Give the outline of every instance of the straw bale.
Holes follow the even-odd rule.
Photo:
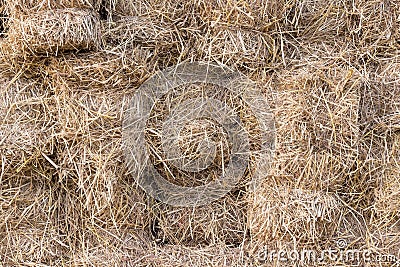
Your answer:
[[[226,27],[215,27],[208,32],[200,41],[200,43],[196,45],[196,48],[199,52],[199,57],[206,61],[217,62],[224,65],[242,67],[245,69],[257,70],[256,69],[268,66],[270,63],[277,55],[274,39],[269,35],[259,31],[249,30],[240,28]]]
[[[385,59],[379,60],[375,62],[376,67],[371,66],[371,71],[374,71],[369,79],[369,86],[365,88],[362,93],[361,119],[362,126],[372,128],[381,133],[389,130],[391,131],[395,131],[399,129],[398,121],[400,110],[400,90],[399,86],[400,80],[400,59],[396,56]]]
[[[251,214],[249,219],[251,239],[246,249],[250,257],[256,260],[257,266],[329,266],[341,264],[347,266],[351,264],[361,264],[356,260],[352,262],[345,259],[336,261],[330,260],[326,253],[330,250],[346,251],[350,250],[361,251],[371,249],[372,253],[374,248],[369,244],[370,240],[369,223],[363,215],[341,204],[332,208],[326,206],[325,213],[335,219],[335,222],[324,220],[314,221],[314,215],[318,213],[322,215],[323,211],[322,205],[330,204],[320,201],[322,195],[333,197],[320,192],[296,192],[292,191],[292,197],[297,194],[290,203],[286,201],[285,205],[277,204],[276,197],[272,197],[269,206],[265,206],[265,212],[271,215],[272,211],[276,211],[277,218],[281,219],[281,223],[276,220],[267,220],[264,215],[257,219],[260,213],[255,214],[253,218]],[[293,261],[288,258],[288,254],[281,256],[289,259],[285,261],[278,260],[278,251],[284,251],[289,253],[295,250],[300,253],[300,258],[303,252],[308,253],[312,250],[314,259],[304,258],[304,261],[297,260]],[[312,236],[308,236],[310,228],[313,224],[323,232]],[[345,248],[339,247],[338,242],[342,242],[343,239],[347,244]],[[298,199],[299,193],[304,196],[308,194],[306,198]],[[321,257],[324,250],[325,257],[322,261],[317,259]],[[272,232],[276,230],[277,236],[273,239]],[[335,196],[334,197],[335,204],[340,199]],[[291,236],[291,232],[301,232]],[[264,194],[264,199],[261,203],[266,203]],[[270,224],[270,231],[268,228],[268,221]],[[261,199],[262,195],[255,198]],[[257,227],[262,225],[263,229]],[[282,235],[286,232],[286,236]],[[305,230],[307,234],[303,233]]]
[[[238,93],[229,91],[219,86],[202,83],[196,83],[175,88],[163,96],[153,107],[147,126],[147,141],[150,146],[152,163],[162,177],[170,182],[179,186],[190,187],[204,185],[216,179],[221,175],[224,165],[228,164],[229,156],[232,145],[227,137],[227,133],[214,121],[205,119],[192,120],[183,127],[179,134],[177,144],[182,152],[182,157],[190,161],[201,157],[205,158],[208,153],[199,148],[201,142],[208,141],[209,145],[216,147],[215,156],[205,169],[198,171],[189,171],[174,165],[172,160],[177,156],[171,156],[166,153],[163,148],[162,130],[163,124],[168,116],[176,108],[186,101],[200,97],[208,97],[226,103],[240,117],[250,141],[250,149],[256,150],[260,140],[260,130],[256,119],[245,101]],[[242,243],[246,236],[246,223],[247,205],[244,199],[251,175],[249,168],[246,173],[240,179],[231,193],[222,198],[204,206],[192,208],[181,208],[160,204],[152,207],[158,225],[156,236],[160,241],[175,244],[193,245],[200,244],[211,244],[219,242],[236,245]],[[250,158],[251,166],[254,158]]]
[[[0,162],[2,167],[1,176],[7,175],[11,175],[24,169],[29,169],[32,165],[36,165],[40,162],[47,162],[45,155],[49,159],[53,154],[53,141],[52,137],[54,132],[51,116],[47,115],[51,104],[50,97],[50,93],[42,83],[41,79],[28,79],[21,77],[7,70],[8,65],[2,64],[3,69],[0,74],[0,113],[1,117],[0,128]]]
[[[377,177],[376,178],[378,182],[375,191],[376,198],[375,209],[378,212],[383,216],[388,216],[390,217],[395,215],[400,216],[400,135],[395,133],[392,139],[392,144],[388,153],[389,157],[388,162],[384,165],[380,172],[376,173]]]
[[[42,56],[57,55],[62,52],[98,49],[101,44],[101,29],[98,14],[89,9],[65,8],[67,9],[58,9],[42,11],[21,16],[17,18],[11,18],[9,25],[10,27],[7,33],[8,53],[12,55],[27,57],[30,56]]]
[[[71,253],[71,257],[68,264],[74,266],[142,266],[140,264],[141,260],[151,256],[152,245],[153,245],[147,233],[136,229],[129,229],[117,230],[110,228],[105,228],[103,229],[91,229],[86,231],[75,250]]]
[[[141,45],[146,48],[154,49],[159,51],[164,49],[171,49],[181,42],[178,31],[174,27],[172,24],[163,22],[156,22],[147,17],[141,16],[123,16],[113,21],[106,21],[102,23],[103,29],[103,38],[110,44],[131,47],[137,45]]]
[[[92,90],[97,93],[114,92],[122,96],[125,92],[132,93],[136,87],[142,83],[156,70],[157,66],[151,53],[148,51],[139,47],[126,51],[120,47],[109,51],[101,51],[94,53],[86,53],[77,55],[71,54],[58,58],[54,58],[50,64],[50,68],[46,70],[50,75],[56,85],[60,85],[72,91],[76,88],[81,91]]]
[[[69,8],[83,8],[99,10],[101,2],[100,0],[14,0],[12,1],[6,1],[4,6],[7,13],[8,14],[13,17],[18,17],[22,15],[28,15],[30,14],[48,10],[60,9]]]
[[[26,175],[21,174],[8,178],[3,178],[1,188],[0,215],[1,213],[0,238],[0,254],[2,259],[2,263],[8,266],[19,266],[27,264],[46,264],[50,265],[57,264],[61,261],[65,254],[65,249],[67,246],[64,239],[63,230],[56,218],[57,210],[60,204],[57,191],[53,185],[48,181],[44,181],[42,176],[34,172]],[[51,173],[46,175],[51,177]]]
[[[258,189],[254,192],[252,207],[249,213],[249,222],[252,239],[262,243],[266,243],[272,240],[303,241],[309,241],[317,242],[321,240],[327,239],[335,234],[343,213],[344,209],[340,201],[337,196],[321,191],[317,191],[294,189],[287,185],[283,185],[277,186],[272,183],[265,183]]]
[[[218,25],[221,26],[236,26],[250,28],[257,30],[267,29],[277,21],[276,12],[284,7],[279,4],[284,1],[278,1],[278,3],[263,0],[261,1],[241,1],[237,0],[231,1],[222,0],[202,1],[187,1],[183,3],[179,1],[172,0],[168,1],[140,1],[134,2],[127,0],[109,0],[106,7],[117,15],[132,16],[148,16],[161,18],[166,20],[170,20],[187,23],[189,21],[212,26]]]
[[[365,172],[374,195],[369,198],[374,202],[374,210],[384,217],[396,214],[399,206],[399,195],[400,189],[398,185],[399,169],[399,152],[398,154],[399,144],[398,134],[399,126],[400,100],[399,95],[399,86],[400,77],[398,73],[399,67],[399,60],[395,57],[375,61],[374,71],[369,78],[368,85],[362,92],[362,100],[360,108],[360,118],[362,133],[362,140],[360,154],[365,163]]]
[[[140,1],[118,0],[108,0],[105,5],[109,12],[118,16],[138,16],[151,17],[149,18],[170,22],[176,22],[177,25],[181,26],[186,25],[186,26],[190,25],[198,19],[197,4],[193,1],[185,1],[185,2],[173,0],[161,1]]]
[[[358,120],[359,92],[361,84],[359,76],[355,70],[348,66],[338,64],[338,62],[327,60],[309,60],[304,67],[302,63],[297,67],[277,73],[277,78],[272,78],[268,81],[267,90],[274,92],[272,109],[275,116],[277,140],[275,157],[272,163],[270,175],[275,177],[288,180],[295,188],[313,190],[341,190],[343,185],[357,160],[358,153],[357,144],[359,137]]]
[[[58,132],[56,149],[59,180],[68,185],[71,196],[86,213],[89,221],[94,220],[101,225],[113,225],[121,227],[125,225],[134,228],[144,228],[148,224],[146,196],[137,187],[125,166],[121,144],[122,140],[122,115],[124,110],[130,102],[135,89],[134,85],[138,83],[145,71],[142,66],[133,64],[135,58],[123,59],[120,54],[101,53],[78,57],[72,56],[55,60],[48,66],[48,72],[53,80],[52,88],[54,92],[55,104],[52,111],[56,119]]]
[[[304,38],[314,41],[323,39],[327,42],[332,43],[338,42],[342,43],[351,42],[363,52],[369,51],[372,54],[380,53],[383,47],[397,46],[396,39],[399,35],[398,27],[399,5],[396,1],[382,1],[378,0],[374,1],[361,0],[357,1],[346,1],[336,0],[334,1],[323,0],[319,1],[278,1],[275,10],[276,17],[280,20],[280,28],[293,31],[293,34],[300,39]]]
[[[247,204],[243,198],[237,197],[231,194],[229,194],[221,199],[204,206],[191,208],[176,208],[161,204],[152,207],[157,221],[156,237],[159,241],[177,245],[195,246],[201,244],[212,244],[221,243],[238,246],[246,239],[247,223]]]
[[[83,201],[83,206],[92,213],[93,217],[102,219],[103,223],[112,223],[116,220],[137,227],[146,227],[146,206],[145,198],[136,186],[132,180],[128,183],[129,175],[123,164],[121,144],[121,105],[127,105],[127,98],[116,98],[112,99],[107,95],[96,96],[84,94],[80,95],[69,94],[65,96],[58,96],[61,110],[58,119],[61,134],[56,138],[60,144],[57,148],[60,170],[60,178],[67,183],[73,181],[78,191],[76,192]]]
[[[274,6],[283,1],[276,1],[276,3],[272,1],[264,1],[266,0],[258,1],[254,0],[250,1],[244,1],[236,0],[232,1],[222,0],[213,0],[211,1],[198,1],[198,5],[200,10],[200,15],[203,20],[206,21],[212,25],[238,26],[261,30],[264,29],[268,29],[271,25],[277,21],[275,17]]]

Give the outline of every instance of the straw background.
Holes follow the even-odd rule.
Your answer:
[[[276,0],[190,0],[186,1],[132,0],[0,0],[0,266],[295,266],[293,262],[264,264],[257,260],[257,254],[265,245],[270,249],[336,249],[336,240],[345,239],[351,248],[400,256],[400,2],[383,0]],[[127,166],[121,145],[124,113],[137,89],[156,72],[183,62],[209,62],[238,70],[257,84],[259,91],[269,103],[276,130],[274,155],[257,187],[251,190],[249,183],[251,172],[225,197],[207,205],[193,208],[172,207],[151,198],[139,187]],[[235,100],[253,142],[257,145],[258,131],[257,124],[244,103]],[[181,144],[189,152],[199,141],[192,132],[207,134],[213,131],[212,126],[193,124]],[[155,105],[153,127],[164,117],[169,101]],[[204,183],[176,175],[182,185]],[[158,139],[150,137],[148,144],[156,151]],[[367,266],[387,266],[377,262]],[[161,166],[158,171],[169,177]],[[221,150],[230,151],[228,144]]]

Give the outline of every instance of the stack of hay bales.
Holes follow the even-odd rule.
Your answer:
[[[0,35],[0,112],[1,214],[0,235],[1,259],[6,266],[24,265],[125,266],[175,266],[179,264],[189,266],[226,266],[252,264],[243,254],[247,244],[253,252],[265,245],[271,248],[312,248],[320,251],[340,237],[365,242],[356,249],[371,248],[377,251],[398,250],[400,188],[398,120],[399,116],[399,88],[398,61],[392,54],[399,49],[399,4],[394,1],[238,1],[180,1],[74,0],[28,0],[0,1],[0,13],[8,16],[7,25],[0,25],[8,32]],[[276,153],[269,172],[254,191],[249,193],[246,180],[223,198],[208,205],[194,208],[176,208],[151,200],[139,189],[125,166],[121,145],[122,114],[138,87],[157,70],[186,60],[213,61],[239,69],[256,80],[269,95],[276,121]],[[18,66],[6,63],[11,59],[18,59]],[[368,231],[363,228],[371,221]]]
[[[29,261],[35,264],[59,265],[61,261],[68,262],[77,255],[82,255],[104,245],[105,236],[118,236],[122,234],[143,235],[149,224],[147,198],[135,185],[124,166],[121,148],[121,130],[123,110],[129,102],[135,87],[143,81],[152,71],[152,56],[142,50],[99,52],[88,54],[67,55],[60,57],[50,57],[65,53],[98,48],[101,41],[98,15],[92,9],[81,9],[86,6],[59,1],[38,3],[33,1],[20,3],[21,10],[15,6],[9,32],[4,45],[15,50],[6,50],[2,60],[17,56],[22,67],[29,69],[32,76],[25,80],[16,70],[15,76],[7,76],[1,92],[5,100],[1,110],[5,117],[2,126],[2,161],[4,181],[22,177],[34,184],[46,182],[53,187],[55,197],[43,188],[40,197],[33,196],[34,203],[26,208],[20,205],[17,209],[23,210],[22,214],[7,213],[10,221],[27,219],[31,213],[37,217],[29,225],[2,231],[3,251],[11,265],[24,264]],[[45,162],[41,165],[31,163],[39,159]],[[119,238],[115,250],[124,242]],[[15,187],[14,197],[18,198],[18,187]],[[56,201],[49,206],[43,201]],[[14,174],[26,169],[26,174]],[[28,193],[33,186],[24,188]],[[32,13],[37,7],[38,13]],[[27,229],[32,228],[32,235]]]
[[[107,22],[108,31],[104,35],[115,36],[112,40],[116,40],[123,46],[137,45],[150,51],[160,58],[168,59],[159,62],[160,67],[188,59],[192,60],[215,61],[232,66],[245,66],[249,69],[254,70],[260,66],[264,66],[272,60],[274,48],[269,36],[259,31],[245,31],[239,28],[235,30],[221,27],[217,29],[208,28],[211,17],[206,21],[207,12],[214,12],[209,10],[208,3],[200,3],[188,2],[181,5],[173,1],[161,3],[152,1],[144,5],[140,3],[118,1],[112,5],[117,22]],[[246,224],[247,204],[244,198],[244,189],[238,187],[236,191],[220,200],[206,206],[193,208],[177,208],[162,204],[156,204],[152,207],[154,219],[157,224],[155,236],[161,241],[176,244],[181,244],[194,246],[202,244],[225,243],[239,245],[246,239],[247,228]],[[247,21],[248,15],[243,15],[240,19],[241,23]],[[223,8],[223,4],[218,4],[218,8]],[[168,57],[161,52],[166,50]]]
[[[361,84],[359,76],[355,70],[339,61],[329,60],[308,60],[307,64],[277,73],[277,78],[270,81],[269,86],[275,87],[273,111],[276,119],[276,154],[271,164],[270,172],[263,183],[253,193],[253,205],[249,215],[249,221],[252,238],[256,246],[279,240],[287,242],[312,242],[332,239],[336,234],[346,209],[339,197],[346,194],[352,170],[358,161],[357,147],[359,135],[358,122],[359,91]]]

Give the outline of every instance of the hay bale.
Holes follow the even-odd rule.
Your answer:
[[[299,242],[309,241],[318,242],[322,240],[327,239],[335,234],[344,210],[340,201],[336,196],[322,191],[302,190],[294,189],[289,185],[273,185],[265,183],[258,189],[254,193],[252,208],[249,213],[249,226],[252,238],[255,243],[259,243],[266,244],[273,240],[282,240]]]
[[[159,21],[161,20],[169,22],[175,22],[177,26],[186,26],[190,25],[195,22],[198,17],[196,10],[196,3],[192,1],[181,2],[173,0],[163,1],[141,1],[119,0],[107,0],[105,6],[108,12],[116,16],[139,16],[151,18]]]
[[[329,266],[340,264],[359,264],[358,260],[352,261],[344,258],[333,261],[326,256],[322,261],[317,259],[324,253],[330,250],[347,251],[355,250],[363,251],[372,248],[369,243],[369,223],[364,215],[347,207],[337,196],[324,192],[293,190],[281,185],[277,186],[272,184],[267,188],[259,189],[252,197],[256,206],[250,211],[249,222],[251,241],[246,249],[250,256],[261,264],[276,264],[276,266]],[[291,252],[295,250],[300,253],[313,251],[313,258],[305,258],[304,261],[288,259],[288,254],[281,256],[289,260],[283,261],[278,260],[278,251]],[[340,247],[338,242],[344,241],[347,243],[344,248]],[[272,253],[276,254],[271,260]]]
[[[51,76],[55,86],[60,85],[72,92],[75,87],[83,91],[90,89],[97,93],[111,90],[122,96],[126,92],[130,93],[156,70],[157,65],[151,53],[141,48],[135,47],[134,49],[126,51],[122,49],[116,49],[113,51],[101,51],[94,53],[88,53],[77,55],[68,55],[58,58],[54,58],[46,70]]]
[[[171,49],[176,46],[180,41],[179,34],[173,25],[161,21],[156,23],[148,17],[138,16],[123,16],[114,21],[106,21],[102,23],[103,29],[103,38],[109,43],[116,45],[130,47],[134,47],[138,45],[142,45],[145,48],[153,49],[158,51],[166,49]]]
[[[374,73],[371,74],[368,80],[368,85],[362,91],[362,100],[360,108],[360,120],[362,133],[362,140],[360,148],[360,156],[364,161],[364,169],[372,196],[370,198],[375,211],[383,217],[392,216],[398,210],[399,194],[398,178],[399,171],[398,164],[399,160],[398,145],[398,137],[400,106],[399,89],[398,85],[400,78],[398,73],[400,65],[399,60],[395,57],[389,57],[375,62]]]
[[[257,70],[259,68],[266,67],[276,57],[277,50],[276,52],[275,42],[271,36],[262,32],[240,28],[216,27],[209,31],[209,33],[204,36],[196,46],[199,56],[203,60],[220,63],[225,65],[241,67],[245,69]]]
[[[246,222],[247,206],[244,197],[251,178],[252,165],[262,142],[260,125],[242,94],[217,85],[199,82],[188,85],[181,85],[168,91],[153,106],[146,125],[145,139],[150,147],[149,151],[151,163],[163,179],[178,186],[185,187],[205,186],[223,175],[224,167],[228,165],[229,159],[232,149],[232,133],[224,132],[217,116],[212,118],[208,115],[191,114],[191,110],[199,111],[203,108],[192,104],[199,98],[208,99],[214,99],[225,104],[231,109],[230,113],[238,116],[243,123],[243,133],[249,138],[249,149],[253,152],[243,173],[240,177],[236,177],[239,181],[234,183],[231,193],[222,198],[195,208],[183,208],[161,204],[152,206],[159,226],[157,238],[163,241],[178,244],[188,245],[220,243],[239,244],[246,239]],[[173,124],[168,128],[178,127],[180,132],[172,133],[177,138],[175,144],[171,135],[163,131],[164,124],[170,117]],[[183,123],[182,128],[175,126],[175,119]],[[264,112],[263,107],[257,107],[260,113]],[[172,143],[171,149],[165,147]],[[210,149],[214,149],[212,154],[210,158]],[[179,150],[175,148],[180,147],[178,154],[173,154]],[[242,89],[247,85],[241,83]]]
[[[56,215],[60,204],[57,191],[49,181],[44,181],[44,177],[40,174],[34,172],[30,173],[22,174],[2,178],[1,190],[0,212],[1,216],[0,235],[0,253],[2,256],[2,263],[8,266],[12,266],[30,264],[48,264],[52,265],[60,263],[65,255],[67,246],[64,238],[62,224],[58,220]],[[47,177],[50,181],[51,174],[47,174]]]
[[[363,128],[375,129],[375,132],[395,131],[399,129],[398,118],[400,111],[400,89],[398,86],[400,79],[400,61],[395,57],[391,57],[389,58],[380,60],[375,62],[377,66],[369,79],[369,84],[362,92],[362,100],[360,109],[361,118],[360,118]]]
[[[60,167],[59,179],[67,183],[73,183],[75,194],[82,200],[83,207],[88,210],[93,217],[101,219],[104,224],[123,223],[139,228],[145,227],[148,223],[146,218],[147,208],[145,197],[135,186],[123,164],[123,153],[121,147],[121,127],[122,121],[121,117],[123,106],[128,104],[129,98],[116,96],[112,99],[103,93],[99,95],[82,93],[78,94],[57,95],[56,97],[59,102],[60,113],[58,117],[60,133],[57,139],[59,143],[56,150],[59,156],[57,163]]]
[[[53,141],[52,137],[54,129],[51,123],[53,119],[45,113],[48,112],[50,103],[50,91],[43,86],[41,79],[28,79],[17,76],[7,70],[8,66],[5,64],[0,64],[4,68],[0,74],[0,115],[1,119],[0,126],[0,163],[2,167],[2,176],[12,175],[21,171],[32,167],[44,162],[49,163],[50,158],[53,153]]]
[[[203,20],[212,25],[231,26],[238,26],[261,30],[268,28],[277,20],[274,17],[274,5],[277,4],[270,1],[261,0],[263,1],[242,1],[236,0],[232,1],[222,0],[214,0],[210,1],[199,1],[197,4],[200,10],[200,16]]]
[[[249,266],[251,262],[251,259],[245,255],[241,249],[237,248],[231,248],[221,244],[213,246],[191,247],[172,245],[168,245],[161,247],[155,246],[148,252],[147,257],[143,257],[137,262],[137,266],[160,266],[164,267],[183,266],[208,266],[212,267],[227,266]]]
[[[357,145],[359,137],[358,120],[359,92],[361,85],[359,75],[351,68],[333,61],[315,60],[310,59],[306,66],[301,65],[292,69],[277,73],[277,79],[271,78],[267,85],[267,90],[274,92],[273,99],[274,104],[272,108],[275,116],[277,141],[275,158],[272,163],[270,175],[274,177],[288,180],[294,186],[299,189],[331,191],[341,190],[354,165],[358,161]]]
[[[387,163],[382,165],[380,172],[376,172],[376,177],[374,177],[377,181],[377,186],[375,189],[375,204],[374,208],[377,213],[384,217],[400,216],[400,134],[395,134],[392,139],[392,144],[390,150],[388,151],[389,157]]]
[[[10,55],[26,57],[33,56],[42,56],[57,55],[62,52],[98,49],[101,43],[100,24],[98,14],[89,9],[66,8],[64,9],[47,10],[29,14],[14,18],[9,22],[10,26],[7,36],[8,47]]]
[[[146,196],[135,185],[125,166],[121,144],[122,140],[122,115],[131,100],[132,95],[135,89],[134,85],[138,83],[146,73],[139,61],[133,61],[139,58],[124,58],[122,54],[101,52],[93,55],[87,54],[80,57],[73,56],[57,59],[51,62],[47,70],[51,77],[55,103],[52,112],[56,118],[58,132],[56,149],[58,170],[58,179],[67,186],[68,193],[79,208],[76,214],[84,214],[82,220],[97,224],[106,227],[111,225],[118,227],[145,228],[148,224]]]
[[[196,246],[202,243],[206,245],[219,243],[231,245],[239,245],[246,239],[247,225],[247,203],[242,199],[231,194],[227,194],[224,198],[204,206],[192,208],[175,208],[164,204],[160,204],[151,208],[155,214],[157,226],[155,230],[157,239],[161,242],[165,242],[168,244],[192,246]]]
[[[90,265],[95,266],[143,266],[138,264],[143,259],[150,257],[150,253],[153,245],[146,232],[135,229],[128,229],[118,230],[110,228],[111,229],[91,229],[85,233],[74,251],[72,251],[68,264],[74,266],[86,266]]]
[[[280,28],[293,31],[298,39],[307,39],[311,41],[323,40],[327,43],[333,43],[338,42],[342,43],[351,42],[363,52],[369,51],[372,55],[382,53],[381,47],[387,48],[399,45],[395,42],[399,35],[398,26],[399,6],[398,2],[370,1],[365,0],[345,2],[347,1],[334,1],[322,0],[320,1],[278,1],[275,10],[275,17],[280,20]]]
[[[80,8],[93,9],[97,10],[100,8],[101,0],[38,0],[40,1],[34,0],[15,0],[13,1],[6,1],[4,7],[7,13],[12,17],[18,17],[22,15],[27,15],[47,10],[61,9],[68,8]]]

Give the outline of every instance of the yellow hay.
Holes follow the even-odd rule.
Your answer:
[[[94,12],[88,9],[82,9],[70,8],[68,9],[58,9],[38,12],[10,19],[9,24],[9,29],[7,33],[7,41],[9,53],[19,56],[44,56],[55,55],[67,51],[94,50],[98,49],[101,45],[100,26],[98,15]]]

